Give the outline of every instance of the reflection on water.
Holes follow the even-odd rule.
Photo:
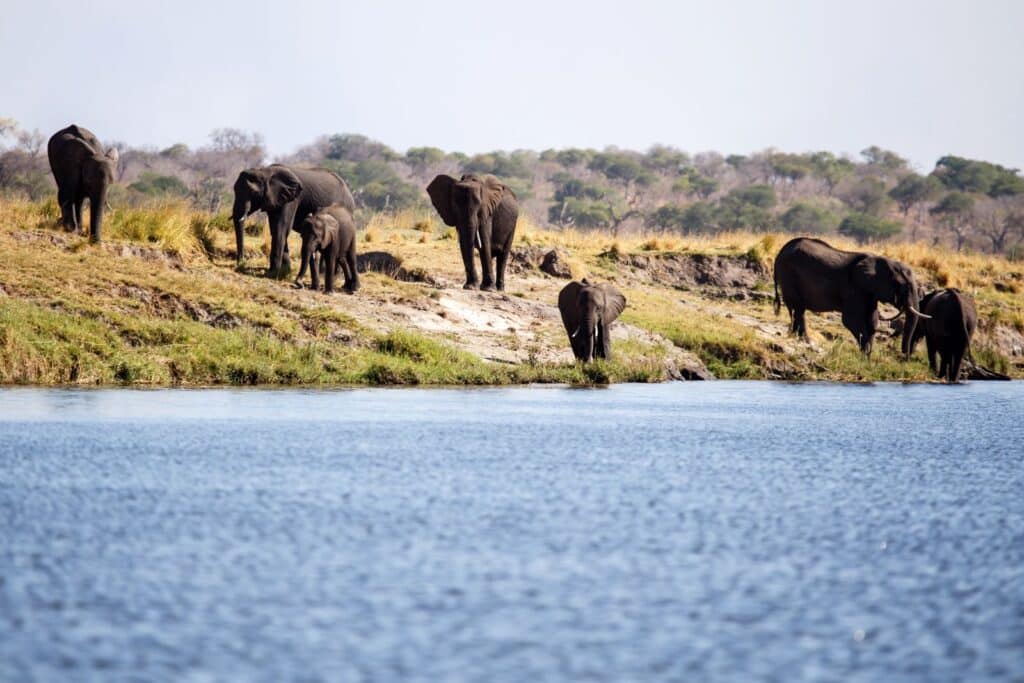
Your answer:
[[[155,679],[178,680],[744,680],[1011,680],[1024,676],[1024,384],[856,386],[719,382],[578,390],[559,388],[441,390],[247,391],[0,390],[0,680]]]

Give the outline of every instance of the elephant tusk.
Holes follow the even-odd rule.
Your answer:
[[[911,306],[910,309],[915,315],[923,319],[932,319],[932,316],[924,314],[917,310],[915,307]]]
[[[904,309],[899,309],[896,314],[888,317],[880,314],[880,320],[885,321],[890,321],[894,320],[898,318],[904,314]]]
[[[575,338],[578,334],[580,330],[580,329],[579,325],[574,332],[573,331],[569,338]]]

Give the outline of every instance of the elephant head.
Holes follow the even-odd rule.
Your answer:
[[[618,289],[609,284],[593,284],[584,278],[581,282],[572,281],[562,289],[559,295],[558,304],[563,322],[576,358],[585,362],[595,357],[611,358],[610,324],[624,311],[626,299]]]
[[[437,175],[427,188],[432,204],[447,225],[458,228],[460,235],[465,229],[471,235],[476,235],[482,224],[487,224],[495,208],[500,202],[506,187],[492,176],[463,175],[458,181],[449,175]]]
[[[243,227],[245,218],[250,214],[259,211],[270,212],[281,208],[298,197],[303,188],[299,178],[288,168],[278,165],[246,169],[240,173],[234,185],[234,200],[232,215],[236,238],[237,261],[242,262],[244,249]]]
[[[910,268],[901,262],[881,256],[864,255],[853,264],[851,279],[854,286],[864,294],[879,302],[890,304],[900,310],[898,315],[882,319],[891,320],[906,313],[907,318],[903,328],[901,348],[908,359],[912,351],[912,344],[919,319],[930,317],[920,312],[921,289],[917,283]]]

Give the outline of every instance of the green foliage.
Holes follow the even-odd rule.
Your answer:
[[[837,227],[839,222],[837,216],[826,209],[807,202],[797,201],[781,217],[781,224],[789,232],[805,234],[822,234],[834,231]]]
[[[719,182],[713,178],[701,174],[696,168],[689,167],[682,170],[680,174],[674,181],[671,187],[672,191],[678,193],[688,196],[697,196],[704,201],[719,189]]]
[[[856,212],[874,215],[878,215],[882,213],[888,200],[885,183],[877,178],[866,176],[858,180],[843,191],[840,199]]]
[[[596,153],[588,164],[588,169],[603,174],[608,180],[627,186],[634,183],[641,186],[647,186],[654,182],[655,176],[644,168],[640,162],[635,156],[621,152],[614,151]]]
[[[161,175],[148,171],[142,173],[138,180],[127,187],[131,190],[147,197],[163,197],[167,196],[178,197],[184,197],[189,195],[189,188],[185,183],[175,176]]]
[[[609,228],[614,222],[611,205],[606,201],[602,201],[570,197],[560,204],[552,205],[549,209],[549,220],[554,223],[565,224],[570,224],[587,229]]]
[[[423,203],[420,189],[399,177],[388,163],[381,159],[370,158],[357,162],[334,160],[328,160],[324,165],[344,178],[351,188],[356,199],[365,206],[375,210],[398,209],[414,207]]]
[[[390,148],[382,143],[370,139],[362,134],[334,134],[326,140],[326,158],[329,159],[356,162],[374,159],[386,161],[392,161],[398,159],[399,155]]]
[[[648,217],[647,225],[668,231],[672,231],[687,235],[713,232],[717,226],[714,208],[706,202],[699,201],[684,207],[669,204],[661,207]]]
[[[567,169],[588,164],[595,154],[594,150],[571,148],[556,151],[554,154],[554,160]]]
[[[809,164],[813,175],[821,179],[826,185],[828,193],[830,196],[841,180],[851,174],[855,168],[853,162],[845,158],[838,158],[828,151],[822,151],[810,155]]]
[[[901,233],[902,227],[900,223],[883,219],[871,214],[857,212],[849,215],[843,219],[839,226],[839,233],[852,238],[861,244],[888,238]]]
[[[653,145],[644,156],[642,163],[646,168],[657,173],[670,175],[683,172],[690,166],[691,160],[689,155],[672,147],[661,145]]]
[[[430,165],[439,163],[445,159],[445,154],[440,148],[426,146],[409,148],[404,156],[407,163],[415,168],[421,169]]]
[[[774,189],[767,185],[753,185],[732,190],[720,202],[715,214],[717,223],[724,229],[759,231],[769,231],[775,229],[777,221],[771,210],[776,204],[776,197]]]
[[[607,194],[606,189],[594,184],[588,183],[568,173],[560,172],[551,178],[555,187],[554,200],[561,202],[568,198],[589,199],[601,199]]]
[[[974,205],[974,200],[971,196],[961,192],[950,192],[943,197],[937,205],[930,210],[931,214],[943,216],[962,216],[968,214],[972,209]]]
[[[873,145],[861,151],[861,155],[867,164],[875,166],[884,171],[891,172],[905,170],[907,167],[907,161],[894,152]]]
[[[769,163],[774,176],[789,182],[793,183],[808,175],[811,169],[809,162],[805,157],[796,154],[774,153],[769,157]]]
[[[990,197],[1011,196],[1024,193],[1024,180],[1015,169],[1008,169],[997,164],[952,156],[945,156],[939,160],[933,173],[947,188],[964,192],[982,193]]]
[[[486,174],[492,174],[504,180],[511,178],[533,179],[533,172],[528,157],[515,153],[510,154],[503,152],[493,152],[491,153],[475,155],[462,162],[462,169],[464,173]]]
[[[905,216],[914,205],[928,200],[936,195],[940,187],[939,182],[932,176],[922,176],[915,173],[910,173],[901,177],[894,188],[887,195],[896,202]]]

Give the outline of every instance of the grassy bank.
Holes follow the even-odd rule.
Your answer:
[[[142,208],[115,208],[108,213],[101,246],[58,229],[56,203],[0,202],[0,384],[255,385],[597,383],[620,381],[657,381],[665,377],[665,348],[652,340],[655,335],[696,356],[718,377],[866,380],[885,379],[922,380],[928,377],[922,351],[910,364],[899,360],[891,342],[883,342],[870,360],[862,357],[834,316],[811,316],[812,343],[797,342],[783,333],[785,320],[773,316],[765,282],[751,287],[750,296],[737,300],[710,291],[653,280],[617,258],[629,254],[721,254],[768,261],[786,238],[772,235],[733,235],[696,239],[649,238],[615,239],[608,235],[545,231],[521,221],[517,244],[561,249],[574,275],[616,280],[630,301],[622,322],[654,335],[633,337],[616,344],[616,361],[582,367],[573,362],[551,305],[565,282],[528,268],[509,277],[509,297],[461,292],[461,265],[451,230],[427,212],[362,216],[360,251],[386,251],[423,282],[400,281],[386,273],[367,273],[359,296],[325,296],[260,277],[267,247],[263,220],[250,220],[245,266],[235,269],[231,225],[226,215],[211,215],[172,204]],[[994,368],[1022,375],[999,340],[1024,332],[1024,266],[988,257],[936,251],[920,245],[893,245],[882,250],[906,261],[930,283],[963,288],[976,296],[984,323],[974,353]],[[477,322],[474,310],[488,311],[493,301],[508,317]],[[292,254],[299,251],[293,234]]]

